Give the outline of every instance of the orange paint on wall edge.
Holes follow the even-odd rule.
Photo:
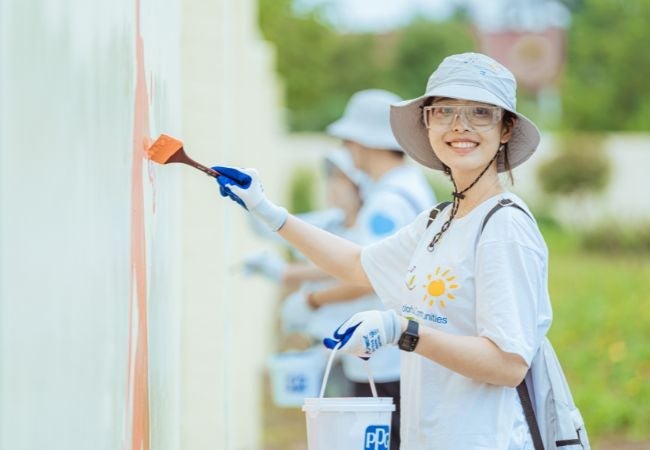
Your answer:
[[[155,164],[151,160],[147,158],[146,165],[147,163],[147,177],[149,182],[152,187],[152,194],[151,199],[152,201],[151,210],[154,215],[156,211],[156,173],[154,168]],[[151,145],[153,141],[150,137],[146,136],[144,140],[142,146],[145,153],[146,154]]]
[[[149,106],[144,67],[144,46],[140,28],[140,0],[135,1],[136,22],[136,79],[132,144],[131,211],[131,247],[130,270],[131,285],[129,315],[129,335],[127,385],[127,429],[130,434],[130,448],[124,450],[150,450],[150,425],[148,367],[148,339],[147,288],[145,227],[144,223],[143,160],[145,156],[143,145],[149,138]],[[124,444],[128,446],[129,441],[128,436]],[[137,316],[137,322],[133,321]]]

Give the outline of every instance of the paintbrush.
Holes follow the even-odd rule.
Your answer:
[[[162,134],[149,147],[146,152],[149,159],[160,164],[179,163],[186,164],[200,170],[208,175],[216,178],[220,173],[193,160],[185,153],[182,141],[168,135]]]

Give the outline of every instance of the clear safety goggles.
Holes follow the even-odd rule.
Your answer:
[[[501,119],[503,115],[503,109],[495,106],[469,105],[431,105],[423,108],[423,115],[424,123],[427,129],[431,128],[442,131],[449,129],[458,116],[466,129],[479,132],[485,132],[491,130]]]

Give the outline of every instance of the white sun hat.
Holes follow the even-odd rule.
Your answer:
[[[340,139],[354,141],[366,147],[377,149],[401,150],[400,146],[393,135],[390,123],[390,109],[392,104],[402,101],[400,97],[388,91],[377,89],[369,89],[355,93],[348,102],[342,117],[327,127],[327,133]]]
[[[446,57],[429,78],[425,94],[417,98],[392,105],[390,119],[393,132],[397,140],[406,153],[425,166],[433,169],[444,170],[443,164],[433,152],[422,117],[422,106],[429,97],[441,97],[480,102],[498,106],[515,114],[518,118],[513,129],[512,136],[507,145],[508,158],[511,169],[518,166],[529,158],[535,151],[540,141],[540,132],[532,121],[516,111],[516,81],[512,73],[502,65],[486,55],[475,53],[465,53]],[[506,170],[503,160],[499,158],[497,162],[498,173]]]

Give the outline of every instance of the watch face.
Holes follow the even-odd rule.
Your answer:
[[[403,350],[408,352],[414,351],[419,339],[418,330],[418,323],[414,321],[409,320],[408,326],[406,331],[402,333],[398,342],[398,347]]]
[[[411,334],[407,334],[407,332],[402,334],[398,343],[399,348],[406,351],[413,351],[415,348],[419,339],[419,337]]]

